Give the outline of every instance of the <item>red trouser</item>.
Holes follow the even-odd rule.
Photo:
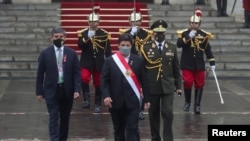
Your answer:
[[[93,84],[95,88],[96,88],[100,87],[100,76],[101,72],[96,71],[95,69],[92,71],[89,70],[85,68],[81,68],[81,78],[83,83],[85,84],[89,84],[89,83],[91,79],[91,74],[93,78]]]
[[[196,71],[187,70],[183,69],[182,72],[182,77],[184,81],[184,89],[191,89],[193,85],[193,82],[196,89],[203,88],[203,87],[205,83],[205,71],[195,70]]]

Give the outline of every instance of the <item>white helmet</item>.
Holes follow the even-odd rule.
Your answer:
[[[129,21],[133,22],[137,21],[142,20],[142,16],[141,13],[137,13],[133,12],[133,14],[132,12],[129,18]]]
[[[199,16],[193,15],[195,16],[191,16],[190,21],[191,22],[201,22],[201,18]]]
[[[88,21],[99,21],[100,19],[99,14],[97,14],[93,12],[94,13],[91,13],[88,17]]]

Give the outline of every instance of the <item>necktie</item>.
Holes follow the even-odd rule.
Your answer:
[[[61,49],[58,49],[58,58],[57,56],[58,70],[59,76],[58,83],[63,83],[64,79],[63,81],[63,63],[62,62],[63,58],[63,54]]]
[[[162,44],[160,43],[159,42],[158,47],[158,48],[160,55],[162,51],[161,47],[162,49]]]
[[[61,49],[58,49],[58,59],[57,57],[58,65],[61,66],[62,66],[62,60],[63,59],[62,55],[63,57]]]

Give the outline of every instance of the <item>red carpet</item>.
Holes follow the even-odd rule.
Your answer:
[[[66,30],[67,34],[67,39],[65,43],[68,46],[78,51],[79,53],[79,50],[77,46],[77,36],[76,31],[88,27],[88,23],[87,19],[88,15],[92,12],[92,3],[86,2],[62,2],[61,5],[61,26]],[[112,38],[111,41],[112,49],[113,51],[117,50],[117,38],[119,34],[119,28],[129,28],[130,26],[128,20],[129,15],[133,12],[134,3],[128,3],[130,2],[123,3],[119,2],[115,3],[107,2],[101,2],[103,3],[99,3],[100,7],[100,23],[99,27],[104,29],[110,33]],[[141,10],[141,13],[143,17],[143,22],[142,27],[147,28],[149,27],[149,19],[147,5],[144,3],[136,3],[140,6]]]

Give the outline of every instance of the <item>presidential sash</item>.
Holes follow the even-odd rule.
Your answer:
[[[129,65],[126,61],[124,57],[122,56],[120,52],[118,52],[113,55],[112,56],[114,60],[118,67],[121,71],[132,88],[138,98],[140,103],[141,103],[141,87],[139,82],[135,74]]]

